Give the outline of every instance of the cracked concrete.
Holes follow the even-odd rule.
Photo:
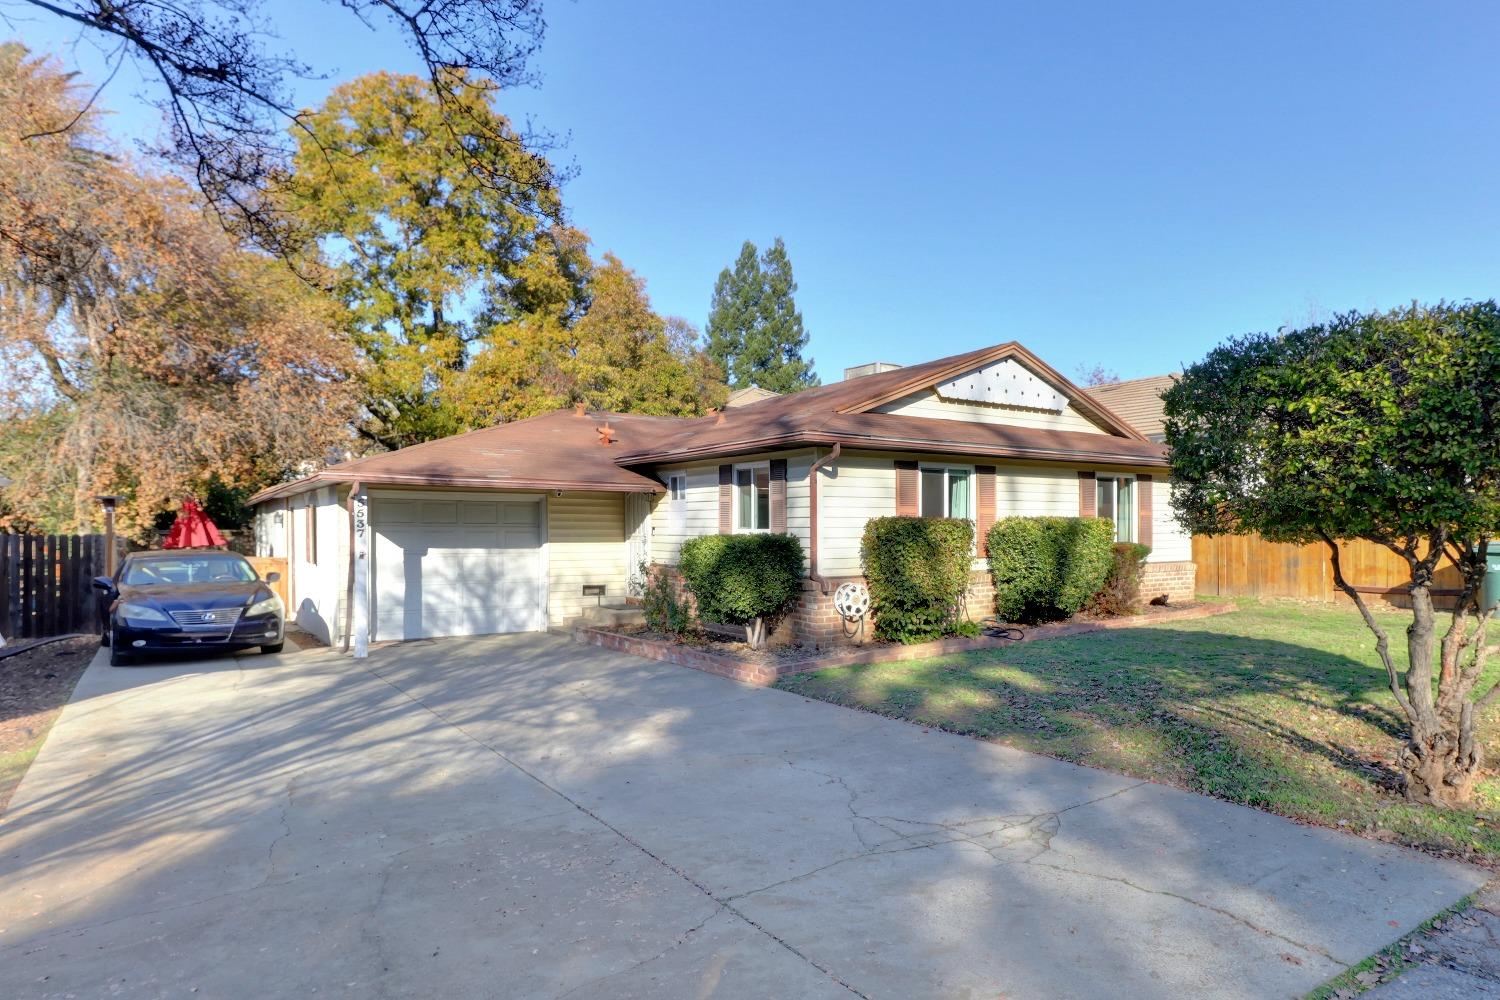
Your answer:
[[[1298,995],[1387,943],[1481,884],[1475,870],[1129,779],[545,636],[427,642],[379,649],[363,664],[323,650],[125,669],[92,665],[0,826],[0,996],[174,996],[725,997],[1253,997]]]

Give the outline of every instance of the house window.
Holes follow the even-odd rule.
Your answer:
[[[686,478],[685,474],[671,474],[668,479],[669,498],[676,503],[685,500],[686,492]]]
[[[1098,476],[1096,482],[1097,516],[1111,521],[1114,526],[1114,537],[1117,542],[1133,542],[1136,537],[1136,525],[1134,495],[1134,478],[1127,476]]]
[[[973,519],[974,509],[972,497],[973,479],[973,468],[924,466],[920,470],[920,498],[919,515],[925,517],[945,517]]]
[[[740,466],[735,468],[735,527],[737,531],[768,531],[770,527],[770,480],[769,463],[750,466]]]

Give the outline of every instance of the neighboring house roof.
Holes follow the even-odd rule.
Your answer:
[[[840,443],[844,446],[922,452],[990,455],[996,457],[1165,466],[1164,452],[1109,409],[1018,344],[1012,342],[908,367],[878,373],[743,406],[724,414],[683,422],[681,429],[649,445],[622,453],[621,464],[636,466],[722,454],[729,455],[795,445]],[[1065,394],[1073,407],[1107,431],[1102,434],[880,413],[874,409],[1006,357],[1016,359]]]
[[[619,466],[615,461],[625,447],[643,448],[681,425],[681,418],[579,412],[561,410],[333,465],[308,477],[264,489],[250,498],[251,504],[303,491],[324,483],[358,482],[368,484],[595,491],[663,491],[657,480]],[[612,445],[602,445],[598,429],[607,425],[614,432]]]
[[[1093,386],[1084,391],[1128,421],[1145,436],[1155,441],[1164,440],[1164,406],[1160,395],[1175,383],[1176,374],[1167,374]]]
[[[777,392],[754,385],[750,385],[733,391],[729,395],[725,404],[726,408],[737,407],[779,396]]]
[[[1106,403],[1084,391],[1018,344],[1012,342],[785,395],[774,394],[701,419],[558,411],[334,465],[308,477],[262,490],[249,500],[253,504],[332,482],[491,488],[661,492],[662,486],[645,467],[671,462],[748,453],[795,446],[840,445],[867,449],[1165,468],[1165,451],[1142,435]],[[1066,397],[1070,406],[1106,432],[1095,433],[876,412],[877,408],[1004,359],[1015,359]],[[606,423],[614,430],[611,445],[602,445],[597,429]]]

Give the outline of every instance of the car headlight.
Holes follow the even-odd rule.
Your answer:
[[[246,612],[246,616],[255,616],[273,613],[280,614],[284,608],[281,599],[274,594],[250,605]]]
[[[117,616],[129,620],[143,622],[160,622],[165,623],[170,621],[167,615],[155,608],[147,605],[131,603],[121,603],[116,610]]]

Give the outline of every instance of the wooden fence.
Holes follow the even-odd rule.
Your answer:
[[[1269,542],[1255,535],[1241,536],[1193,536],[1193,559],[1197,567],[1197,593],[1222,596],[1286,597],[1326,601],[1344,601],[1348,598],[1334,586],[1328,547],[1322,543],[1302,545]],[[1384,547],[1362,540],[1340,543],[1343,576],[1361,592],[1393,604],[1404,605],[1407,600],[1405,585],[1409,580],[1409,570],[1404,560]],[[1452,596],[1460,582],[1457,570],[1449,564],[1438,571],[1434,593],[1438,597]]]
[[[284,605],[289,606],[289,591],[288,568],[287,559],[280,557],[245,556],[249,562],[263,580],[271,572],[276,572],[281,577],[276,581],[268,585],[282,600]]]
[[[95,632],[99,627],[93,577],[106,574],[105,539],[101,534],[80,536],[0,534],[0,630],[6,642],[78,632]]]

